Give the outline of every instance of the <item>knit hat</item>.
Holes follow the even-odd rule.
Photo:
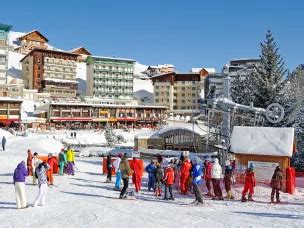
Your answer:
[[[123,155],[124,154],[120,153],[119,152],[118,157],[122,158],[120,157],[123,157]]]
[[[231,164],[229,160],[226,160],[225,162],[225,166],[229,166]]]

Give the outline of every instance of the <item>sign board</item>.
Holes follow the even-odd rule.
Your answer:
[[[7,119],[7,115],[0,115],[0,119]]]
[[[248,161],[248,168],[251,163],[254,165],[255,169],[255,173],[257,181],[266,181],[270,182],[275,169],[279,164],[280,163],[264,162],[252,161]]]

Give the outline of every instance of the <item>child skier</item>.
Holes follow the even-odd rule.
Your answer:
[[[163,199],[166,200],[174,200],[174,198],[172,190],[172,186],[174,182],[174,171],[171,165],[173,164],[171,163],[169,163],[165,171],[165,175],[164,176],[163,181],[165,185],[165,195]],[[170,197],[171,198],[168,198],[168,191],[169,189]]]
[[[126,192],[128,188],[129,178],[130,174],[131,176],[133,172],[134,171],[130,168],[127,155],[125,154],[122,159],[120,163],[121,176],[122,176],[123,183],[123,187],[120,194],[120,199],[126,199],[127,197]]]
[[[246,171],[245,176],[245,182],[244,189],[242,193],[242,202],[246,202],[247,201],[246,196],[247,192],[249,191],[248,201],[253,201],[252,195],[254,194],[254,188],[256,184],[254,169],[254,165],[251,163],[249,167]]]
[[[223,181],[227,195],[226,198],[230,200],[230,199],[234,199],[234,198],[231,187],[233,182],[233,173],[232,166],[228,165],[227,167],[226,165],[224,177]]]
[[[58,163],[55,157],[53,157],[52,153],[49,153],[48,156],[48,160],[47,164],[48,163],[50,168],[49,169],[47,173],[48,177],[48,184],[50,185],[54,185],[54,180],[53,176],[54,170],[58,167]]]
[[[161,196],[161,184],[163,177],[163,173],[161,168],[161,164],[159,163],[157,163],[156,165],[157,169],[156,167],[155,180],[155,192],[157,197]]]
[[[283,173],[280,167],[281,166],[277,166],[272,177],[271,184],[272,189],[271,196],[271,203],[275,203],[274,198],[275,194],[276,196],[276,203],[280,203],[280,191],[282,187],[282,183]]]
[[[74,150],[69,146],[68,150],[67,151],[67,171],[68,175],[74,175],[74,167],[75,161],[74,154]]]

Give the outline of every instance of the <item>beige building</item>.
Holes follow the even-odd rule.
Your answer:
[[[202,89],[203,91],[204,86],[199,73],[184,73],[186,74],[172,72],[172,73],[161,74],[151,77],[153,82],[154,92],[154,105],[164,105],[168,107],[168,112],[175,114],[190,114],[199,112],[199,100],[204,97],[201,94]]]
[[[76,80],[77,54],[69,53],[60,51],[39,49],[34,49],[23,58],[20,62],[22,62],[22,75],[24,82],[24,87],[27,89],[37,89],[39,93],[50,93],[52,97],[75,98],[77,91],[78,87],[78,83]]]

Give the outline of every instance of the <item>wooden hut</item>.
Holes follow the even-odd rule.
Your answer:
[[[242,177],[247,167],[252,163],[255,165],[256,178],[259,183],[270,183],[275,167],[279,165],[284,172],[284,181],[286,176],[286,170],[290,165],[290,159],[293,152],[294,132],[294,128],[282,128],[260,127],[251,127],[237,126],[233,128],[231,140],[231,152],[235,153],[236,166],[236,170],[239,177]],[[285,189],[285,183],[283,188]]]

